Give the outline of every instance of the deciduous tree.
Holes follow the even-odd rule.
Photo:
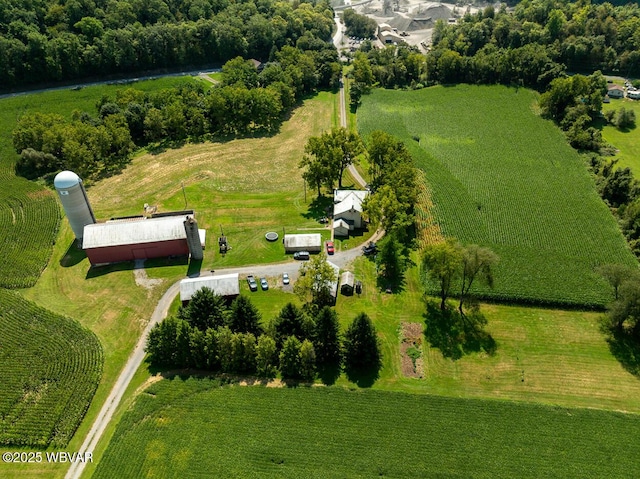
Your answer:
[[[299,277],[294,286],[294,291],[304,303],[311,304],[320,307],[333,304],[334,299],[332,292],[332,286],[337,280],[337,274],[333,267],[328,264],[326,254],[320,253],[301,266],[299,270]]]

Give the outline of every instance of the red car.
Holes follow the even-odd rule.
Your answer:
[[[326,245],[327,254],[332,255],[335,253],[334,243],[332,241],[328,241],[327,240]]]

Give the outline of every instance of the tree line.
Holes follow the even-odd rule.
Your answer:
[[[184,2],[169,0],[155,0],[148,2],[133,0],[64,1],[34,0],[23,3],[0,0],[0,90],[28,84],[72,80],[86,77],[190,66],[221,64],[237,56],[252,57],[265,61],[284,46],[296,46],[320,39],[329,40],[333,25],[333,12],[325,1],[287,3],[270,0],[234,2],[227,0],[192,0]]]
[[[279,373],[283,380],[312,382],[318,377],[327,384],[333,384],[344,369],[349,380],[362,384],[371,384],[381,369],[381,350],[376,330],[370,318],[364,313],[358,314],[342,335],[337,313],[329,307],[317,308],[312,315],[291,303],[286,304],[279,313],[264,329],[261,325],[261,315],[247,297],[240,295],[228,307],[226,301],[208,288],[203,288],[194,294],[188,305],[180,308],[176,317],[169,317],[153,327],[147,341],[146,349],[151,365],[167,368],[189,368],[230,374],[249,375],[272,380]]]
[[[133,151],[152,143],[180,143],[189,139],[198,141],[222,136],[236,136],[273,131],[278,128],[285,113],[306,95],[318,88],[331,88],[339,84],[340,68],[335,49],[328,43],[320,41],[307,50],[286,46],[275,54],[275,61],[267,64],[260,73],[251,62],[239,57],[231,60],[222,67],[222,82],[210,89],[200,82],[186,80],[176,87],[155,92],[145,92],[131,88],[120,90],[112,97],[105,96],[97,103],[97,114],[76,111],[69,122],[58,114],[28,113],[20,118],[13,132],[13,146],[20,157],[16,164],[16,172],[32,179],[63,169],[73,170],[89,181],[118,171],[128,162]]]
[[[637,4],[632,3],[615,7],[609,3],[597,4],[588,1],[568,2],[553,0],[526,0],[518,3],[511,14],[504,6],[497,10],[491,5],[475,14],[466,13],[456,25],[446,25],[442,21],[436,25],[432,39],[434,50],[448,50],[466,58],[501,50],[515,50],[527,45],[535,45],[541,48],[554,63],[565,66],[571,72],[591,72],[597,70],[616,72],[625,76],[637,76],[640,72],[640,37],[637,32],[640,26],[640,10]]]

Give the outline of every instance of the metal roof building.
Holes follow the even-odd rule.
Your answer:
[[[204,287],[208,287],[216,294],[226,298],[235,298],[240,294],[239,277],[238,273],[228,274],[213,276],[190,278],[185,279],[180,282],[180,299],[183,305],[190,300],[193,295],[199,290]]]
[[[352,295],[355,287],[355,275],[351,272],[347,271],[342,274],[340,278],[341,288],[341,293],[345,295]]]
[[[334,303],[335,303],[337,297],[339,281],[340,275],[339,276],[340,269],[337,265],[327,260],[327,264],[333,268],[335,276],[335,280],[331,283],[330,288],[331,295],[333,299]]]
[[[316,234],[285,234],[283,240],[285,251],[287,253],[291,253],[299,251],[320,252],[322,248],[322,235],[318,233]]]
[[[147,259],[160,257],[188,255],[190,253],[184,221],[193,217],[193,215],[180,215],[153,218],[133,218],[114,220],[85,226],[82,245],[92,265],[103,264],[141,259]],[[200,240],[204,244],[204,230],[199,230]]]

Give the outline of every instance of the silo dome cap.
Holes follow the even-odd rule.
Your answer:
[[[81,181],[80,177],[72,171],[63,171],[58,173],[54,179],[54,186],[57,188],[69,188],[74,186],[80,183]]]

